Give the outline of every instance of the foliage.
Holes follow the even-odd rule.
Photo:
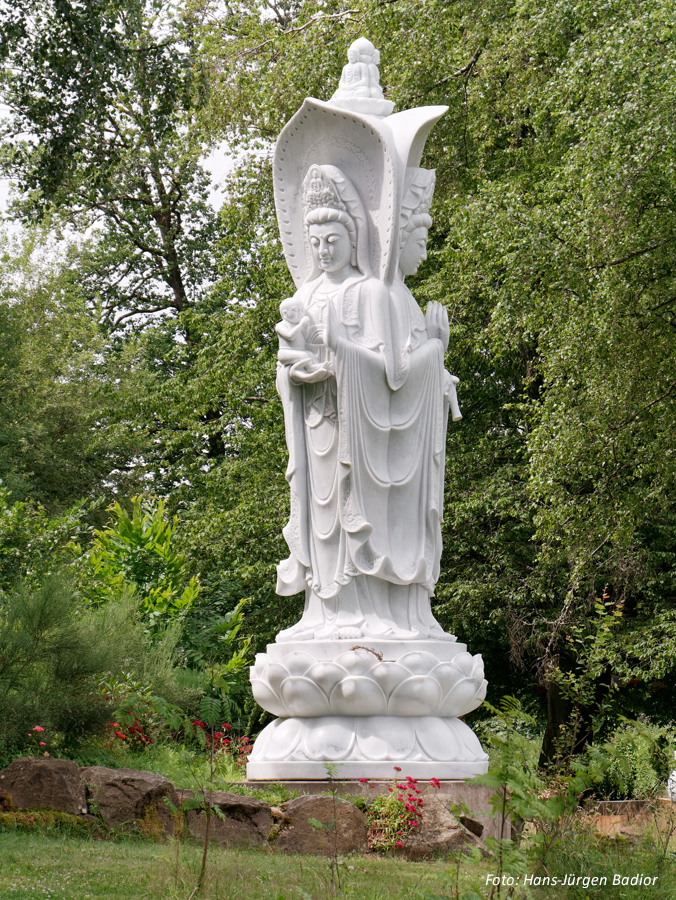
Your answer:
[[[117,502],[112,509],[113,519],[107,527],[95,532],[88,558],[92,573],[92,581],[88,591],[89,600],[96,603],[105,602],[120,596],[127,587],[133,587],[140,599],[141,615],[153,630],[165,630],[172,620],[183,618],[197,598],[199,591],[199,581],[194,577],[188,578],[184,554],[178,553],[172,543],[176,527],[176,520],[166,521],[165,504],[161,499],[156,505],[134,498],[130,515]]]
[[[540,775],[530,745],[530,739],[522,733],[521,724],[532,727],[535,723],[532,717],[525,713],[515,698],[503,698],[500,710],[490,707],[490,712],[501,721],[502,728],[491,736],[491,744],[498,752],[498,757],[487,774],[476,776],[471,783],[492,788],[491,808],[501,826],[499,839],[488,838],[486,846],[496,854],[496,876],[501,879],[504,872],[524,885],[523,876],[528,872],[546,871],[550,854],[573,829],[573,816],[583,795],[602,779],[609,761],[595,748],[590,748],[586,759],[570,756],[560,759],[555,778],[546,780]],[[522,829],[529,825],[529,839],[522,843],[511,836],[512,823]],[[504,884],[500,880],[496,883],[498,897]]]
[[[676,745],[676,728],[673,723],[669,726],[659,726],[644,718],[636,722],[625,721],[607,740],[611,755],[610,762],[601,783],[595,787],[596,797],[612,800],[653,798],[660,795],[673,766],[673,752]]]
[[[19,182],[21,214],[28,220],[68,211],[65,218],[84,226],[96,223],[102,235],[81,262],[81,276],[105,319],[115,325],[143,313],[168,311],[175,316],[188,308],[210,270],[214,215],[206,202],[206,176],[198,161],[205,144],[195,132],[195,115],[204,94],[203,74],[193,55],[194,23],[174,5],[132,0],[110,0],[79,5],[26,2],[3,11],[0,21],[0,57],[4,61],[3,95],[12,112],[4,127],[4,168]],[[38,141],[25,140],[27,134],[40,136]]]
[[[18,582],[24,582],[32,587],[37,587],[45,576],[74,565],[80,554],[80,541],[86,539],[91,528],[87,521],[87,516],[96,509],[96,505],[88,505],[82,502],[57,516],[50,516],[44,508],[34,502],[13,501],[8,492],[0,484],[0,608],[6,596]]]
[[[110,713],[109,705],[99,687],[100,677],[125,665],[134,664],[140,672],[151,668],[153,659],[147,656],[147,641],[139,628],[134,626],[135,603],[128,595],[115,604],[96,610],[86,609],[75,597],[72,584],[61,576],[47,576],[40,588],[34,591],[22,586],[7,597],[0,614],[0,741],[18,749],[29,746],[34,726],[39,725],[49,732],[51,747],[63,748],[72,747],[85,736],[102,730]]]
[[[0,293],[0,476],[15,501],[31,501],[43,505],[52,514],[58,514],[74,504],[108,492],[103,483],[112,470],[123,466],[130,446],[121,433],[114,434],[108,429],[110,404],[120,394],[118,361],[107,350],[105,341],[76,271],[78,251],[75,241],[57,241],[47,227],[25,231],[13,236],[0,235],[0,254],[4,275]]]

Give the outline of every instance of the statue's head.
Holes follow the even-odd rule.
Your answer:
[[[353,185],[337,167],[328,165],[312,165],[303,182],[303,204],[305,233],[312,257],[313,267],[310,280],[325,271],[336,271],[348,265],[366,274],[367,266],[365,262],[366,219],[361,201]]]
[[[301,320],[305,312],[303,305],[296,297],[290,297],[283,300],[280,305],[280,312],[282,319],[291,323],[292,324],[298,324]]]
[[[428,231],[432,224],[432,220],[429,214],[435,183],[435,172],[431,170],[417,169],[414,170],[402,203],[400,226],[399,255],[399,270],[403,276],[415,274],[426,255]]]
[[[380,53],[368,39],[361,37],[351,44],[347,51],[348,61],[352,64],[361,63],[374,63],[378,66],[380,59]]]

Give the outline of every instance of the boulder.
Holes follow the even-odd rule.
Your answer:
[[[365,817],[361,811],[347,801],[333,798],[325,795],[305,795],[293,799],[281,805],[280,809],[284,816],[281,825],[282,829],[275,843],[275,847],[281,851],[330,856],[335,853],[340,856],[354,852],[362,851],[367,848],[367,827]]]
[[[212,791],[209,798],[212,804],[219,809],[226,819],[222,819],[217,814],[212,813],[209,831],[210,841],[230,846],[248,847],[267,842],[273,823],[270,807],[264,802],[254,798],[223,791]],[[187,821],[190,834],[199,839],[203,839],[205,834],[207,818],[204,810],[192,809],[187,811]],[[195,795],[193,791],[182,790],[178,792],[180,802]]]
[[[417,860],[441,855],[450,851],[462,851],[471,847],[482,849],[482,844],[476,835],[470,832],[447,808],[439,797],[427,795],[424,799],[422,822],[402,838],[401,854],[412,860]]]
[[[171,782],[162,776],[146,771],[139,771],[125,768],[117,769],[96,766],[82,768],[81,775],[87,786],[90,803],[95,805],[107,827],[129,827],[136,823],[142,831],[157,834],[174,832],[174,819],[164,800],[165,796],[178,809],[179,799]]]
[[[0,773],[0,788],[5,794],[3,804],[8,808],[23,810],[33,807],[48,808],[75,815],[87,814],[87,805],[85,789],[77,763],[67,760],[26,757],[14,761]]]

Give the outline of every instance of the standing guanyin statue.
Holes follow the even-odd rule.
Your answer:
[[[435,173],[419,167],[426,137],[447,107],[423,107],[394,114],[379,85],[378,51],[363,37],[351,46],[339,88],[328,103],[308,98],[279,135],[274,156],[274,186],[282,246],[298,291],[283,301],[277,386],[284,408],[292,512],[284,532],[290,555],[278,565],[277,593],[284,596],[305,592],[305,609],[299,622],[279,634],[250,671],[255,699],[278,718],[258,738],[247,769],[250,779],[321,779],[327,762],[338,764],[339,778],[390,778],[395,764],[414,777],[463,778],[487,771],[487,758],[473,732],[458,717],[479,706],[486,693],[482,662],[436,622],[430,605],[440,568],[446,432],[449,409],[454,420],[461,418],[456,397],[457,379],[444,368],[449,339],[448,316],[442,304],[429,303],[424,315],[405,283],[425,258]]]

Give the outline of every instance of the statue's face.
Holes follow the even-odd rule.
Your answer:
[[[428,230],[424,227],[418,227],[409,236],[401,252],[399,261],[399,265],[402,275],[412,275],[416,273],[422,261],[426,259],[426,250],[428,234]]]
[[[324,272],[333,273],[339,271],[350,264],[351,256],[351,243],[347,228],[341,222],[334,221],[326,223],[309,225],[308,233],[312,254],[316,263]]]

